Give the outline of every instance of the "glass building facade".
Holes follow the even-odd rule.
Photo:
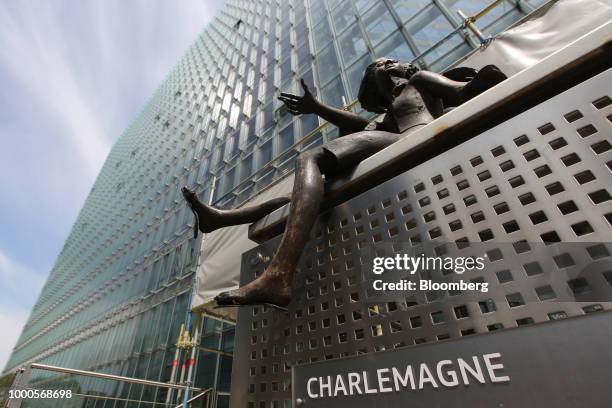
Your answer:
[[[180,326],[185,320],[201,242],[192,238],[192,216],[180,195],[180,185],[195,187],[201,198],[224,208],[238,205],[292,171],[297,154],[337,136],[337,130],[320,122],[314,115],[292,116],[276,98],[280,92],[302,93],[298,81],[302,77],[322,102],[337,106],[352,106],[365,67],[376,57],[389,56],[439,72],[480,44],[473,35],[459,28],[462,22],[456,10],[472,16],[492,1],[458,0],[231,0],[207,27],[114,145],[77,219],[8,362],[5,372],[32,361],[168,382]],[[165,401],[166,390],[93,379],[68,377],[36,371],[32,382],[43,388],[72,388],[84,394],[115,396],[123,400],[77,398],[64,405],[100,407],[151,407],[155,405],[139,401]],[[224,394],[230,391],[233,325],[209,318],[202,320],[202,333],[196,365],[195,386],[216,388],[220,391],[219,406],[228,406]],[[486,36],[498,33],[541,4],[545,0],[505,0],[476,22]],[[42,406],[40,401],[28,401],[29,406]]]

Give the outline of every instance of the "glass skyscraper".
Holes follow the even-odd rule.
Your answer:
[[[276,98],[280,92],[300,93],[299,78],[303,78],[322,102],[359,111],[359,105],[353,105],[364,69],[375,57],[389,56],[440,72],[480,44],[474,36],[460,28],[462,21],[456,10],[472,16],[492,1],[455,0],[232,0],[205,30],[115,144],[93,186],[5,368],[6,373],[30,361],[168,382],[179,329],[187,314],[200,243],[193,239],[191,214],[179,191],[184,184],[195,188],[202,199],[223,207],[234,207],[292,171],[294,158],[302,151],[336,137],[337,130],[318,121],[314,115],[292,116]],[[154,407],[145,401],[165,401],[166,390],[81,377],[70,377],[35,371],[31,383],[41,388],[71,388],[79,393],[122,398],[114,399],[74,398],[61,406],[114,407]],[[219,406],[227,406],[233,345],[233,324],[206,317],[196,364],[195,386],[214,387],[220,391]],[[493,36],[545,1],[505,0],[476,22],[484,34]],[[43,406],[40,400],[30,400],[27,406]]]

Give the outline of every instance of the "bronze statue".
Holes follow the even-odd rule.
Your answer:
[[[290,303],[292,281],[295,270],[318,214],[324,191],[324,175],[328,179],[339,172],[356,165],[361,161],[429,123],[449,109],[460,104],[502,81],[507,77],[494,66],[486,66],[478,72],[470,68],[458,68],[442,74],[419,70],[414,65],[400,63],[396,60],[380,58],[367,67],[359,89],[358,99],[362,107],[368,111],[383,114],[382,120],[371,121],[354,113],[328,106],[316,100],[302,79],[301,84],[304,92],[303,96],[282,93],[279,98],[293,115],[306,114],[316,114],[338,127],[341,136],[319,147],[303,152],[297,157],[295,165],[295,179],[291,198],[277,198],[253,207],[228,210],[221,210],[201,203],[195,193],[184,187],[183,194],[196,217],[196,230],[206,233],[222,227],[254,222],[290,201],[291,205],[284,234],[276,254],[265,271],[256,279],[243,287],[219,294],[215,299],[218,305],[246,305],[266,303],[283,307]]]

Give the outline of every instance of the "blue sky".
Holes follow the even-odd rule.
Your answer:
[[[0,372],[4,366],[33,305],[106,156],[114,142],[221,6],[223,0],[47,0],[0,0],[0,325],[3,331],[0,341]]]

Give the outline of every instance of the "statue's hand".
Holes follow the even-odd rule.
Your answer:
[[[287,93],[281,93],[278,99],[282,101],[288,109],[289,112],[294,115],[315,113],[319,103],[314,97],[308,88],[303,79],[299,80],[304,91],[304,96],[299,96]]]

